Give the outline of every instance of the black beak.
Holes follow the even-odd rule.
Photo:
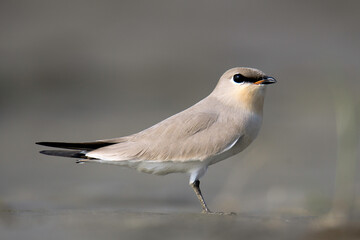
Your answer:
[[[261,84],[272,84],[277,82],[275,78],[267,76],[265,76],[261,81],[260,85]]]

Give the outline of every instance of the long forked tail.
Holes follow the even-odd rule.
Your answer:
[[[107,146],[114,144],[116,143],[112,142],[104,142],[99,141],[95,142],[87,142],[79,143],[57,142],[37,142],[36,144],[44,146],[59,148],[70,149],[72,150],[45,150],[39,152],[46,155],[57,156],[74,158],[91,159],[86,156],[86,152],[90,151]]]

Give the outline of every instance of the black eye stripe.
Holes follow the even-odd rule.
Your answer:
[[[260,77],[253,77],[249,78],[244,76],[241,74],[235,74],[233,77],[233,81],[237,83],[247,82],[252,83],[256,82],[264,78]]]

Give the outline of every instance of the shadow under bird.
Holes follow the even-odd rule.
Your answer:
[[[78,163],[93,162],[111,164],[133,168],[142,172],[160,175],[165,175],[171,173],[186,173],[190,175],[189,182],[201,204],[204,213],[212,213],[207,206],[200,190],[200,179],[205,173],[209,166],[230,157],[244,150],[256,137],[261,126],[266,85],[276,83],[275,79],[266,75],[261,71],[253,68],[237,67],[227,71],[222,75],[215,88],[207,97],[189,108],[170,117],[140,132],[127,136],[117,138],[78,143],[60,142],[37,142],[37,144],[50,147],[61,148],[70,150],[45,150],[40,152],[44,154],[63,157],[78,158]]]

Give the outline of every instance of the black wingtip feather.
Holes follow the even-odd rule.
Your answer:
[[[57,156],[73,158],[87,158],[84,153],[83,153],[80,151],[76,151],[58,150],[44,150],[39,152],[46,155],[55,156]]]
[[[97,149],[103,147],[111,145],[116,143],[104,142],[98,141],[100,142],[87,142],[79,143],[59,142],[36,142],[36,144],[44,146],[59,148],[71,149],[78,150],[88,150],[88,151]]]

